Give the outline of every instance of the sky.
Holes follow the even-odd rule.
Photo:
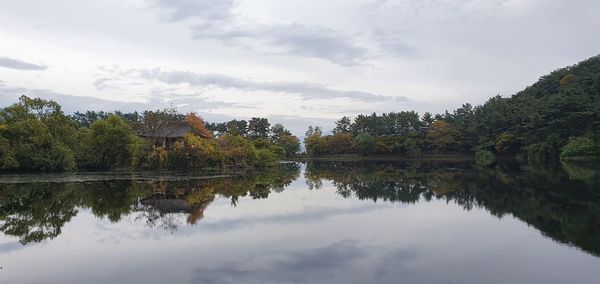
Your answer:
[[[246,1],[226,0],[56,0],[50,1],[0,0],[0,107],[13,104],[21,94],[58,100],[66,112],[90,110],[126,111],[175,107],[181,112],[196,112],[209,121],[266,117],[273,122],[281,122],[298,135],[310,125],[319,125],[329,130],[337,118],[365,113],[412,110],[437,113],[457,108],[466,102],[481,104],[494,95],[509,96],[533,83],[541,76],[555,69],[570,65],[600,53],[600,0],[250,0]]]

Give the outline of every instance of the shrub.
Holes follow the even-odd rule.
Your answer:
[[[587,157],[592,157],[599,156],[600,152],[597,145],[595,144],[593,140],[587,137],[576,137],[570,139],[568,143],[562,148],[560,155],[560,159],[578,158]]]
[[[84,132],[82,136],[83,140],[79,160],[84,167],[100,169],[108,169],[130,165],[130,147],[134,142],[136,138],[127,124],[120,116],[112,115],[105,119],[96,121],[91,126],[89,130]]]
[[[271,151],[267,149],[258,149],[257,151],[256,149],[257,156],[257,160],[255,161],[255,165],[258,166],[264,167],[265,166],[271,166],[277,163],[277,158],[276,154]]]
[[[223,154],[223,161],[225,166],[242,167],[246,167],[254,165],[256,160],[258,159],[256,149],[251,141],[243,137],[226,134],[219,138],[219,144],[222,150]]]
[[[493,153],[489,151],[485,150],[478,150],[476,153],[476,163],[479,165],[484,166],[488,166],[494,163],[495,157]]]
[[[357,147],[363,155],[364,154],[371,154],[375,152],[377,145],[376,139],[372,135],[364,133],[361,133],[356,136],[355,141]]]
[[[557,162],[557,156],[558,150],[555,144],[546,141],[544,142],[536,143],[526,147],[527,155],[528,160],[532,162],[539,162],[550,161]]]

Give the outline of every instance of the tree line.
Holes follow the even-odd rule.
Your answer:
[[[194,113],[182,114],[173,109],[127,113],[117,112],[112,113],[91,111],[77,112],[72,115],[66,115],[57,102],[22,96],[17,103],[0,110],[0,170],[41,171],[59,171],[79,169],[92,170],[123,169],[194,169],[267,166],[274,164],[278,160],[297,153],[300,148],[300,140],[281,124],[271,125],[266,118],[254,118],[244,127],[229,127],[224,129],[216,129],[216,135],[212,134],[217,124],[206,123]],[[175,122],[186,123],[192,129],[170,147],[163,147],[151,139],[139,137],[145,132],[149,137],[159,136],[168,125]],[[239,124],[235,120],[225,125]]]
[[[453,111],[435,115],[427,112],[421,115],[413,111],[404,111],[379,114],[359,115],[353,119],[349,117],[340,117],[330,135],[324,135],[321,127],[309,126],[304,140],[307,154],[311,156],[317,156],[341,154],[399,154],[416,156],[423,153],[474,152],[483,160],[493,159],[495,155],[507,155],[539,160],[562,158],[600,157],[600,56],[595,56],[578,64],[557,70],[540,78],[536,83],[510,97],[495,96],[486,101],[483,105],[473,106],[468,103]]]

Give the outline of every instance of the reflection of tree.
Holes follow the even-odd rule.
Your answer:
[[[37,242],[48,238],[52,239],[60,234],[62,226],[78,213],[74,205],[77,204],[78,198],[76,194],[70,186],[63,184],[45,184],[34,184],[30,185],[16,184],[9,185],[3,184],[0,185],[0,224],[0,230],[9,235],[19,236],[21,244],[26,244],[32,242]]]
[[[469,164],[427,163],[419,165],[403,162],[360,161],[352,162],[321,162],[308,162],[306,169],[305,178],[314,184],[321,184],[323,179],[330,180],[337,188],[338,193],[345,197],[354,196],[360,199],[381,200],[394,202],[413,203],[422,200],[441,199],[461,205],[467,210],[476,207],[484,208],[494,215],[500,217],[510,214],[526,222],[554,240],[576,246],[593,254],[600,255],[600,184],[598,169],[576,168],[571,163],[570,168],[544,167],[540,165],[528,165],[525,172],[511,165],[500,164],[494,169],[478,168]]]
[[[117,179],[111,180],[62,183],[47,183],[43,182],[7,184],[0,184],[0,230],[8,235],[18,236],[23,244],[51,239],[59,235],[64,224],[77,214],[77,208],[89,208],[96,217],[106,218],[112,222],[117,222],[125,216],[136,212],[136,219],[144,222],[149,226],[174,231],[179,225],[178,213],[187,216],[185,223],[194,224],[202,220],[205,211],[218,195],[231,199],[233,205],[236,205],[240,197],[265,198],[272,192],[280,192],[299,176],[299,166],[295,164],[288,164],[258,172],[248,172],[236,176],[204,179],[189,179],[173,180],[171,176],[167,180],[151,181],[127,180]]]

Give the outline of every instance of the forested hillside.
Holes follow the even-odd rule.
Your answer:
[[[409,155],[417,155],[428,152],[478,152],[480,156],[505,155],[517,155],[534,159],[547,159],[596,156],[600,153],[599,149],[600,129],[600,56],[596,56],[575,65],[560,69],[540,78],[538,82],[511,97],[494,96],[482,105],[474,107],[468,103],[453,111],[435,115],[428,113],[421,115],[413,111],[404,111],[380,114],[360,115],[354,118],[344,117],[338,120],[332,135],[324,135],[319,127],[309,127],[305,140],[308,155],[317,156],[321,155],[358,153],[367,154],[386,154],[395,153]]]

